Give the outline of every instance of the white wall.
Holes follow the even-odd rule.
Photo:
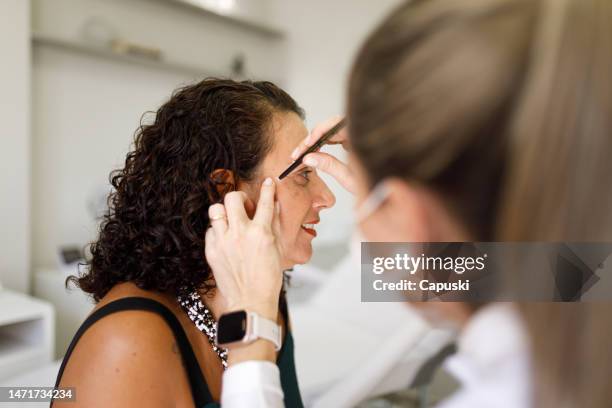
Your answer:
[[[30,61],[29,22],[30,16],[29,1],[19,0],[2,0],[0,4],[0,51],[1,55],[0,66],[0,122],[2,126],[0,133],[0,215],[0,281],[3,286],[24,292],[29,291],[30,229],[30,107]]]
[[[107,186],[110,171],[122,165],[141,116],[145,111],[156,109],[170,94],[172,90],[189,78],[169,72],[150,69],[43,47],[35,47],[33,55],[33,169],[33,263],[35,267],[55,265],[58,245],[74,244],[82,246],[96,236],[96,225],[87,210],[86,202],[99,189]]]

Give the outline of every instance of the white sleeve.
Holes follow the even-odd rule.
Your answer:
[[[222,408],[283,408],[283,392],[280,383],[280,373],[276,364],[266,361],[246,361],[229,367],[224,373],[222,381],[221,402]]]

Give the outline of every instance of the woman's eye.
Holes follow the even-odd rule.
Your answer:
[[[310,176],[308,175],[313,171],[309,170],[304,170],[302,171],[297,173],[299,177],[303,184],[305,184],[310,180]]]

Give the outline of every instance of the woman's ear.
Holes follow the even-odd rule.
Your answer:
[[[215,187],[217,192],[220,197],[224,197],[228,192],[236,190],[236,182],[235,177],[232,171],[227,169],[216,169],[210,174],[209,178]]]
[[[210,179],[215,187],[219,198],[221,199],[228,193],[232,191],[243,190],[249,185],[242,182],[236,183],[236,179],[233,172],[231,170],[223,169],[215,169],[210,175]],[[251,199],[245,200],[245,210],[250,219],[254,216],[256,206]],[[247,194],[249,193],[247,188]]]

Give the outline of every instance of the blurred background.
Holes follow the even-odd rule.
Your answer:
[[[66,291],[63,280],[75,272],[82,248],[96,237],[98,218],[105,208],[109,171],[121,166],[143,113],[157,109],[177,87],[209,76],[271,80],[289,92],[306,111],[308,129],[330,116],[344,112],[344,89],[352,58],[367,34],[400,1],[387,0],[0,0],[0,105],[2,129],[0,136],[0,220],[0,384],[52,386],[61,359],[77,327],[93,306],[78,290]],[[323,213],[312,263],[295,270],[289,294],[296,340],[298,376],[306,403],[312,406],[386,406],[414,404],[427,405],[452,388],[443,375],[432,384],[427,366],[449,342],[450,333],[430,328],[402,304],[360,304],[359,273],[348,252],[353,227],[351,198],[332,179],[326,179],[337,197],[337,206]],[[402,364],[396,363],[398,353],[404,357]]]

